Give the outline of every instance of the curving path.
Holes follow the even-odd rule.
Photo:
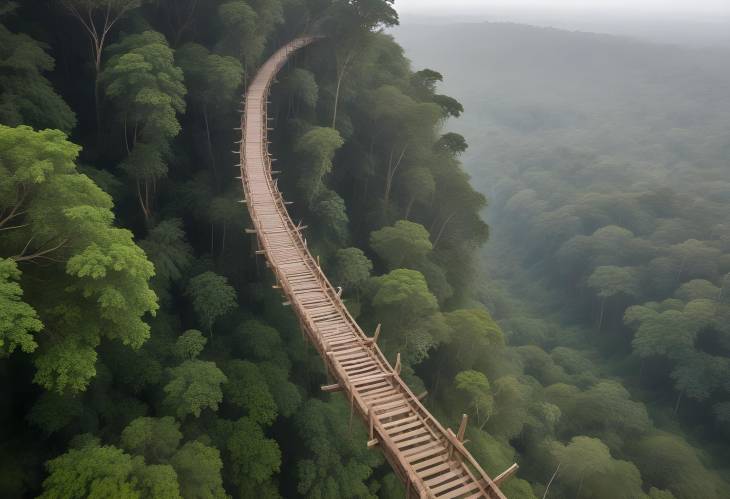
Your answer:
[[[271,174],[271,161],[267,146],[267,98],[272,81],[291,53],[315,41],[316,37],[303,37],[294,40],[276,52],[260,69],[247,91],[241,126],[242,134],[240,149],[241,179],[247,205],[254,227],[247,232],[257,234],[260,253],[265,255],[276,278],[276,287],[280,288],[299,319],[302,328],[321,355],[337,384],[322,387],[326,391],[342,391],[350,402],[352,410],[364,420],[369,432],[369,447],[379,447],[397,474],[405,482],[409,497],[445,498],[504,498],[497,484],[512,473],[515,466],[492,481],[462,444],[466,422],[465,418],[457,434],[442,427],[424,407],[399,376],[400,360],[392,368],[376,344],[377,336],[368,339],[350,315],[334,289],[308,250],[299,226],[295,226],[288,214],[284,201]]]

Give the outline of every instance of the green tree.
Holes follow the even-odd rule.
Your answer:
[[[405,266],[407,267],[420,264],[428,255],[431,251],[433,246],[429,238],[429,233],[422,225],[404,220],[399,220],[391,227],[385,227],[377,231],[372,232],[370,238],[370,244],[373,249],[383,260],[391,270]]]
[[[711,499],[724,497],[727,491],[727,485],[723,485],[719,477],[704,466],[701,461],[696,450],[679,436],[661,433],[657,433],[646,437],[637,442],[634,454],[637,463],[646,479],[656,486],[671,491],[677,499],[687,499],[699,497]]]
[[[477,371],[469,370],[458,373],[455,379],[455,384],[456,388],[466,393],[469,399],[469,407],[474,409],[477,423],[481,429],[488,420],[494,409],[494,400],[491,392],[491,388],[488,380],[484,374]]]
[[[235,289],[229,285],[227,279],[223,276],[208,271],[191,278],[188,283],[186,290],[187,295],[191,298],[194,311],[198,317],[202,326],[212,334],[212,328],[218,318],[224,315],[235,308],[237,303],[237,298]]]
[[[32,290],[32,298],[26,302],[35,309],[46,331],[53,331],[52,335],[42,335],[34,359],[37,369],[35,381],[48,389],[82,391],[95,373],[96,349],[102,338],[117,339],[137,349],[149,338],[149,327],[142,319],[143,314],[157,311],[156,295],[149,288],[149,281],[155,271],[143,251],[134,244],[131,232],[113,226],[112,200],[86,176],[78,173],[74,162],[80,148],[66,140],[62,132],[51,130],[36,132],[28,127],[9,128],[0,125],[0,156],[4,157],[0,169],[0,243],[0,257],[14,261],[28,283],[43,283],[24,290],[27,297]],[[17,275],[8,263],[3,263],[6,276]]]
[[[111,497],[130,499],[146,497],[157,499],[169,498],[173,499],[180,498],[177,476],[169,466],[163,465],[146,466],[142,457],[133,457],[112,446],[100,446],[94,442],[89,442],[79,448],[73,449],[47,463],[49,475],[43,482],[43,492],[39,497],[46,499],[62,497],[72,499]]]
[[[223,465],[218,449],[206,445],[197,441],[185,443],[172,457],[170,463],[176,471],[179,478],[180,489],[182,497],[186,499],[225,499],[229,497],[225,492],[223,486],[221,472]]]
[[[371,452],[363,443],[367,437],[360,424],[352,427],[352,431],[348,431],[349,407],[341,398],[326,402],[316,399],[308,399],[295,417],[295,427],[304,443],[305,457],[297,463],[297,492],[309,498],[325,497],[362,498],[374,499],[375,495],[370,491],[366,481],[371,477],[374,468],[382,462],[382,457],[377,453]]]
[[[607,299],[617,295],[637,296],[640,291],[640,283],[637,269],[628,267],[608,266],[601,266],[596,268],[589,277],[587,282],[589,287],[595,290],[601,299],[601,305],[599,321],[599,331],[601,330],[603,323],[605,304]]]
[[[101,126],[100,110],[99,87],[103,53],[109,36],[112,29],[126,13],[141,6],[144,0],[60,0],[60,2],[75,19],[81,23],[88,38],[92,49],[94,71],[94,93],[97,127]]]
[[[213,362],[197,360],[187,360],[178,366],[170,369],[171,380],[163,387],[166,394],[164,402],[181,419],[191,414],[198,418],[204,408],[209,408],[215,411],[224,397],[220,386],[228,380],[225,375]]]
[[[238,96],[238,90],[243,80],[243,69],[240,62],[232,57],[209,53],[207,49],[201,45],[193,43],[189,43],[176,50],[175,59],[183,71],[188,92],[188,96],[202,115],[205,131],[207,148],[210,164],[215,176],[215,157],[211,129],[211,113],[213,117],[224,109],[234,106]]]
[[[52,128],[68,133],[76,126],[76,117],[63,98],[56,93],[52,85],[43,74],[54,70],[54,59],[46,53],[41,43],[24,34],[13,34],[4,25],[0,24],[0,123],[11,126],[27,124],[37,129]],[[14,4],[10,4],[11,11]]]
[[[168,219],[160,222],[151,229],[145,239],[140,241],[140,245],[155,266],[155,275],[152,282],[158,294],[167,289],[171,284],[180,280],[184,271],[192,264],[193,250],[185,238],[185,233],[180,219]]]
[[[345,289],[352,289],[357,290],[369,279],[373,267],[372,263],[359,248],[353,247],[340,249],[336,252],[333,265],[333,272],[334,280],[337,284],[341,284]]]
[[[38,318],[36,311],[29,305],[22,300],[23,291],[17,281],[20,279],[21,273],[13,259],[0,259],[0,357],[4,357],[13,353],[17,348],[26,353],[32,353],[38,346],[32,334],[43,330],[43,324]]]
[[[167,416],[160,418],[142,417],[134,420],[123,430],[120,441],[122,448],[133,454],[143,456],[148,463],[166,463],[178,448],[182,437],[178,423],[171,417]]]
[[[223,435],[221,439],[225,442],[221,447],[227,450],[229,458],[231,480],[238,488],[238,497],[252,497],[260,495],[265,497],[278,496],[275,485],[270,482],[274,474],[279,472],[281,461],[281,452],[276,441],[266,437],[260,425],[248,418],[244,417],[234,422],[221,420],[217,431]]]
[[[203,350],[207,342],[207,340],[200,331],[191,329],[186,331],[179,337],[177,339],[174,346],[174,354],[181,360],[191,360],[196,359]]]
[[[298,139],[294,150],[301,157],[303,162],[298,184],[310,208],[314,206],[316,201],[324,188],[323,178],[332,170],[332,160],[336,151],[341,147],[344,142],[339,133],[335,129],[320,127],[313,127]]]
[[[277,417],[277,406],[264,376],[256,365],[250,361],[232,360],[224,365],[224,371],[228,380],[223,386],[223,391],[227,402],[245,409],[249,420],[260,425],[271,425]]]
[[[582,436],[574,437],[566,446],[558,442],[553,442],[550,447],[550,451],[556,462],[560,463],[560,479],[569,489],[571,493],[575,490],[575,497],[583,497],[595,499],[610,498],[636,498],[643,497],[641,477],[639,471],[634,464],[628,461],[618,460],[612,457],[607,446],[597,439]]]
[[[385,275],[374,279],[378,289],[374,295],[372,301],[376,317],[382,322],[384,330],[384,342],[392,353],[399,351],[405,356],[406,360],[417,363],[425,357],[430,349],[443,339],[428,327],[433,325],[438,306],[436,299],[429,290],[425,279],[420,272],[406,269],[396,269]]]
[[[450,341],[447,346],[449,363],[462,369],[472,369],[478,365],[478,361],[486,359],[491,354],[500,351],[504,345],[504,335],[500,327],[486,310],[478,308],[476,309],[462,309],[444,314],[447,324],[451,330]]]

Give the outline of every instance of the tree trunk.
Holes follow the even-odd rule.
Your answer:
[[[680,403],[683,391],[679,391],[676,401],[674,409],[674,411],[673,411],[675,415],[677,414],[680,406]]]
[[[348,66],[352,57],[352,51],[346,57],[345,61],[338,75],[337,79],[335,95],[334,100],[334,105],[332,123],[331,127],[336,130],[336,123],[338,107],[340,91],[342,82]]]
[[[415,196],[411,196],[411,197],[408,203],[405,211],[404,218],[405,220],[409,220],[409,218],[410,212],[415,201]]]
[[[213,175],[214,182],[217,186],[218,182],[217,173],[215,163],[215,158],[213,149],[211,136],[208,116],[207,105],[203,104],[203,113],[206,135],[207,146],[210,164],[211,171]]]
[[[599,331],[598,329],[599,334],[601,333],[605,306],[606,298],[604,295],[601,300],[601,304],[599,318]]]

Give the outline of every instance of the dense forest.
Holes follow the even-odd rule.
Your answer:
[[[442,75],[431,69],[413,71],[400,46],[382,30],[399,22],[391,0],[25,0],[0,4],[0,375],[0,497],[60,498],[403,497],[405,491],[377,450],[368,450],[364,428],[350,424],[349,404],[340,395],[321,392],[328,379],[321,360],[305,341],[290,309],[285,308],[251,236],[234,160],[243,92],[260,64],[283,43],[306,32],[327,36],[297,56],[281,74],[271,96],[272,148],[282,170],[279,184],[292,205],[293,217],[306,223],[309,243],[335,285],[342,286],[348,307],[370,333],[382,323],[381,345],[389,358],[402,354],[402,375],[445,424],[456,427],[463,411],[472,414],[469,446],[489,467],[501,465],[505,446],[489,433],[514,421],[504,397],[522,396],[517,377],[494,378],[490,365],[497,365],[506,341],[502,331],[476,297],[475,261],[489,231],[480,214],[487,200],[472,188],[458,158],[467,146],[462,136],[441,130],[446,119],[463,113],[461,103],[437,91]],[[516,497],[531,497],[531,485],[513,478],[504,491]]]
[[[463,160],[477,188],[491,200],[486,215],[493,233],[482,253],[483,273],[475,296],[487,307],[504,333],[507,345],[498,361],[485,366],[494,404],[484,426],[493,442],[481,462],[487,467],[516,458],[521,465],[520,477],[530,482],[539,498],[554,475],[547,497],[617,498],[719,498],[730,497],[730,199],[730,71],[725,63],[729,50],[657,45],[610,36],[507,24],[487,23],[433,26],[402,25],[395,34],[415,63],[436,66],[447,75],[443,88],[464,103],[465,115],[446,126],[462,133],[472,145]],[[493,419],[508,412],[508,425]]]

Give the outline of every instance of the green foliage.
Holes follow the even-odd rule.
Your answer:
[[[631,462],[615,459],[611,455],[607,446],[597,439],[581,436],[573,438],[566,446],[556,441],[550,445],[550,452],[557,463],[560,463],[560,480],[570,493],[574,491],[576,495],[593,498],[634,498],[643,496],[641,477],[637,468]]]
[[[678,499],[687,499],[695,497],[718,498],[724,496],[727,490],[727,485],[723,485],[717,476],[708,471],[701,462],[696,451],[680,437],[666,434],[654,434],[644,438],[637,443],[635,452],[637,460],[645,477],[657,486],[668,490]]]
[[[351,433],[348,429],[349,407],[341,400],[334,399],[326,403],[316,399],[308,399],[295,418],[295,426],[304,443],[307,457],[297,463],[298,480],[297,491],[306,497],[374,498],[366,483],[374,468],[383,461],[378,454],[370,452],[363,443],[366,437],[361,425],[353,426]]]
[[[271,425],[277,417],[277,406],[264,376],[253,362],[233,360],[224,365],[224,371],[228,380],[223,386],[224,393],[226,401],[230,403],[245,409],[249,420],[260,425]]]
[[[161,418],[150,418],[146,417],[134,419],[122,432],[121,441],[122,447],[132,453],[143,456],[147,462],[159,463],[167,461],[177,449],[181,439],[180,426],[173,418],[168,416]]]
[[[54,59],[47,54],[43,45],[25,34],[14,34],[0,23],[0,90],[0,123],[11,126],[26,124],[38,129],[45,128],[56,128],[68,134],[76,125],[76,116],[61,96],[56,93],[52,85],[43,74],[54,70]]]
[[[152,31],[146,31],[140,34],[128,35],[119,42],[109,47],[111,56],[105,65],[102,77],[107,95],[115,102],[122,113],[125,125],[125,135],[127,127],[134,128],[133,143],[139,138],[150,144],[159,144],[169,140],[180,132],[180,126],[175,114],[184,112],[186,88],[183,83],[183,72],[174,63],[173,53],[162,34]]]
[[[456,388],[466,393],[469,399],[469,406],[474,409],[477,423],[481,425],[489,419],[494,409],[494,400],[491,391],[490,385],[485,375],[477,371],[469,370],[458,373],[455,379],[455,384]]]
[[[21,300],[23,292],[17,281],[20,279],[21,273],[13,259],[0,259],[0,357],[8,356],[17,348],[26,353],[32,352],[37,348],[37,344],[32,335],[42,330],[43,326],[42,322],[38,320],[36,311],[29,305]]]
[[[417,265],[431,252],[433,246],[429,238],[429,233],[422,225],[404,220],[400,220],[391,227],[385,227],[370,234],[370,244],[373,249],[385,262],[390,270]]]
[[[313,127],[298,139],[295,149],[302,161],[302,166],[299,176],[298,185],[310,208],[316,205],[316,201],[324,189],[323,179],[332,169],[332,160],[336,151],[341,147],[344,141],[335,129],[321,127]]]
[[[185,443],[172,457],[170,462],[179,477],[180,491],[183,498],[188,499],[224,499],[228,497],[223,488],[221,472],[223,465],[219,451],[198,441]]]
[[[187,330],[178,338],[175,344],[175,355],[181,360],[191,360],[197,358],[204,348],[207,342],[207,340],[199,330]]]
[[[175,413],[181,419],[191,414],[198,418],[204,408],[209,408],[216,411],[223,398],[221,385],[227,381],[227,377],[213,362],[197,360],[187,360],[178,366],[170,369],[171,380],[165,385],[164,390],[166,394],[165,402]]]
[[[210,332],[217,319],[235,308],[237,298],[235,289],[229,285],[227,279],[222,276],[209,271],[198,275],[190,279],[187,285],[187,294],[191,299],[194,310],[202,326]]]
[[[141,458],[131,456],[112,446],[99,446],[98,443],[90,442],[77,449],[73,449],[47,463],[49,475],[43,483],[44,492],[40,497],[47,499],[61,497],[71,499],[114,497],[129,499],[147,497],[158,499],[167,498],[180,498],[176,472],[169,465],[160,465],[146,466]]]
[[[33,287],[33,298],[28,304],[34,308],[47,329],[68,331],[40,343],[35,362],[38,370],[34,380],[48,389],[82,391],[95,373],[96,348],[102,338],[117,339],[137,349],[149,338],[149,327],[142,320],[142,315],[157,310],[156,295],[147,287],[154,269],[142,250],[134,244],[130,231],[113,227],[112,200],[87,177],[76,172],[74,161],[80,148],[67,141],[61,132],[50,130],[35,132],[28,127],[11,128],[0,126],[0,149],[3,159],[0,170],[0,207],[8,214],[1,223],[7,230],[3,232],[3,256],[19,263],[44,261],[48,264],[39,268],[25,269],[24,273],[37,279],[53,275],[53,286]]]
[[[333,282],[340,284],[346,289],[358,289],[369,279],[373,267],[372,263],[359,248],[354,247],[338,249],[334,257],[333,272]]]

